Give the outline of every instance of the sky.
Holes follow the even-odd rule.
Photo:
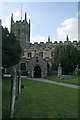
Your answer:
[[[2,19],[2,24],[3,26],[8,28],[10,32],[10,25],[11,15],[13,12],[13,19],[14,21],[19,20],[21,19],[21,3],[22,3],[22,19],[25,19],[24,18],[25,11],[27,14],[27,20],[29,21],[30,18],[31,22],[31,40],[30,40],[32,43],[37,42],[46,42],[48,41],[48,37],[49,35],[52,42],[57,41],[63,41],[63,43],[66,39],[66,37],[68,34],[70,42],[71,41],[76,40],[78,40],[78,3],[76,2],[2,2],[0,4],[0,19]]]

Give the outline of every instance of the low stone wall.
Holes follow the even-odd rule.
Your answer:
[[[59,78],[63,80],[69,80],[67,79],[71,80],[69,79],[75,79],[75,76],[73,75],[63,75]]]

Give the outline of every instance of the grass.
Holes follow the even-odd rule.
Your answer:
[[[45,78],[46,79],[53,81],[65,83],[76,85],[80,85],[80,75],[76,75],[72,78],[74,79],[61,79],[57,77],[59,76],[55,75],[52,75]],[[68,78],[67,76],[66,78]],[[65,77],[64,76],[64,78],[65,78]]]
[[[15,106],[14,118],[78,118],[78,90],[76,89],[66,87],[52,84],[48,83],[46,83],[35,81],[24,79],[22,79],[22,84],[23,82],[24,87],[25,88],[21,89],[21,94],[20,99],[16,99]],[[10,105],[10,78],[4,78],[2,81],[3,85],[2,86],[2,100],[3,98],[2,105],[2,114],[3,118],[7,118],[9,117]]]

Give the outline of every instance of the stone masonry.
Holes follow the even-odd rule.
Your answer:
[[[42,42],[39,43],[39,45],[36,41],[34,44],[30,43],[30,19],[28,24],[27,20],[27,16],[25,12],[25,18],[22,22],[22,20],[14,22],[13,19],[13,15],[12,13],[11,20],[11,33],[12,31],[15,35],[17,39],[18,40],[19,40],[22,50],[22,57],[18,65],[16,66],[19,68],[20,68],[22,73],[27,73],[25,74],[29,77],[45,77],[51,73],[52,72],[52,68],[54,60],[54,51],[56,46],[61,44],[62,45],[70,43],[74,45],[79,51],[80,49],[80,40],[78,43],[77,40],[73,41],[73,43],[71,43],[71,40],[70,42],[67,34],[66,41],[64,43],[61,41],[58,43],[56,40],[53,44],[52,41],[51,43],[50,36],[48,36],[48,41],[46,43]]]

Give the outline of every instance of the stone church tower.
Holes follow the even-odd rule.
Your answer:
[[[26,12],[25,15],[25,19],[23,21],[21,20],[14,22],[13,17],[13,13],[11,16],[11,32],[15,34],[16,38],[20,43],[21,49],[22,47],[22,53],[26,47],[28,50],[30,43],[30,19],[28,24],[27,19]]]

